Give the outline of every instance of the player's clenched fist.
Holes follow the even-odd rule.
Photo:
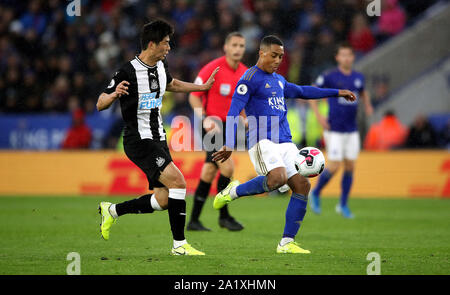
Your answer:
[[[123,81],[117,85],[115,92],[117,97],[121,97],[123,95],[129,95],[128,91],[127,93],[129,82],[127,81]]]
[[[340,97],[344,97],[347,101],[355,101],[356,99],[356,95],[352,92],[348,90],[339,90],[339,95]]]

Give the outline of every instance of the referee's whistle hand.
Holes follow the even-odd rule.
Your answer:
[[[220,67],[217,67],[212,73],[204,85],[205,86],[205,90],[209,90],[212,86],[215,81],[215,79],[214,78],[218,71],[219,71]]]
[[[115,93],[116,91],[117,96],[120,97],[123,95],[129,95],[128,91],[127,93],[128,88],[128,84],[129,86],[130,84],[129,82],[124,80],[125,81],[120,82],[116,88]]]

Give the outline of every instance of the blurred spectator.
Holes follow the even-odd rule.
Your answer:
[[[392,36],[396,35],[404,29],[406,22],[406,15],[404,11],[398,3],[398,0],[382,0],[382,9],[380,17],[378,17],[378,22],[377,26],[378,32],[378,36],[379,41],[383,41]]]
[[[419,115],[415,120],[411,127],[410,127],[408,136],[406,142],[406,148],[437,148],[437,143],[436,134],[431,125],[425,116]]]
[[[363,54],[369,52],[375,45],[375,40],[369,27],[367,23],[366,17],[362,14],[358,14],[354,16],[351,29],[348,38],[348,40],[357,55]]]
[[[290,0],[286,1],[268,0],[201,0],[197,1],[181,0],[148,1],[140,0],[125,1],[109,0],[97,1],[81,0],[81,16],[69,17],[66,12],[67,1],[44,0],[0,1],[0,112],[66,112],[79,107],[88,113],[95,111],[95,103],[100,92],[120,65],[133,58],[140,48],[138,37],[140,28],[147,22],[159,17],[164,18],[175,25],[175,33],[171,40],[172,49],[168,57],[172,75],[185,81],[193,81],[197,72],[203,65],[222,54],[223,39],[229,31],[240,30],[247,39],[247,50],[243,62],[250,66],[256,62],[260,39],[263,34],[278,34],[285,43],[285,58],[278,72],[293,78],[292,82],[309,85],[318,73],[333,63],[332,48],[335,43],[349,39],[356,51],[365,54],[378,44],[371,39],[365,15],[366,2],[362,0]],[[374,22],[372,34],[378,34],[383,39],[398,34],[404,27],[407,16],[396,0],[384,0],[381,17],[368,19]],[[437,1],[401,0],[402,6],[414,16]],[[382,82],[374,89],[377,94],[373,102],[385,100],[389,89],[387,82]],[[181,103],[178,95],[170,113],[175,114],[192,112]]]
[[[84,149],[89,148],[91,143],[92,137],[92,133],[89,127],[85,122],[85,115],[82,109],[78,109],[73,112],[72,119],[72,125],[68,131],[64,140],[62,144],[62,149]]]
[[[364,148],[368,150],[387,150],[396,148],[400,147],[404,144],[407,134],[407,130],[398,119],[393,111],[387,111],[381,121],[372,125],[366,137],[364,144]]]
[[[383,76],[384,77],[376,77],[375,76],[373,86],[374,84],[374,96],[372,100],[372,103],[374,107],[378,106],[380,104],[385,101],[388,97],[389,91],[389,80],[388,78]]]

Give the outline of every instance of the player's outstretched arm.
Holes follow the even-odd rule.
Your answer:
[[[105,93],[101,93],[98,99],[96,106],[98,111],[101,111],[109,108],[115,100],[123,95],[129,95],[128,91],[127,93],[129,82],[127,81],[122,81],[122,82],[118,84],[114,92],[113,92],[109,94]]]
[[[328,88],[320,88],[312,86],[300,86],[292,83],[286,82],[284,93],[286,98],[295,98],[312,99],[316,99],[330,97],[343,97],[349,101],[355,101],[356,99],[355,94],[348,90],[343,90]]]
[[[219,71],[219,67],[217,67],[212,73],[208,79],[204,84],[200,85],[193,83],[182,81],[177,79],[173,79],[167,86],[167,90],[169,91],[176,92],[190,92],[205,91],[209,90],[212,86],[215,80],[214,77],[217,73]]]

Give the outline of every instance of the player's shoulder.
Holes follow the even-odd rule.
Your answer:
[[[340,73],[337,67],[333,68],[332,68],[324,71],[321,75],[322,77],[327,78],[335,76],[339,74]]]
[[[256,66],[252,66],[254,67],[251,67],[245,71],[240,80],[241,81],[247,83],[253,83],[258,80],[257,78],[259,75],[259,70]]]
[[[353,70],[352,73],[353,76],[357,78],[364,79],[364,74],[361,72]]]
[[[224,56],[222,56],[215,59],[214,59],[206,64],[202,67],[202,70],[215,69],[217,67],[222,65],[226,61]]]

